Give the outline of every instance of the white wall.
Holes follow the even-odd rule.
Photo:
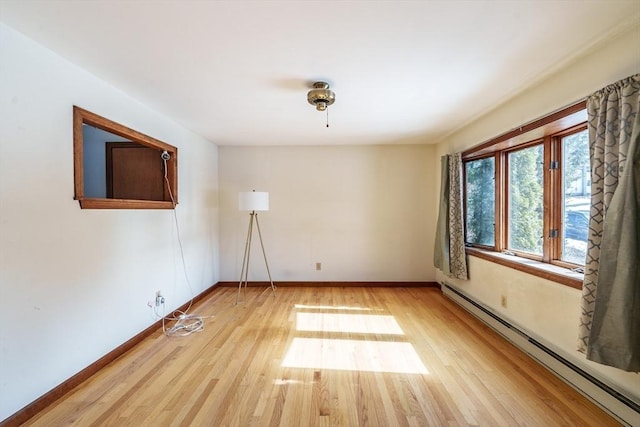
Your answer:
[[[446,280],[530,332],[574,362],[579,364],[640,402],[640,374],[628,373],[586,361],[585,357],[576,351],[577,342],[581,292],[577,290],[480,259],[469,256],[470,281],[448,279],[438,272],[438,280]],[[458,131],[437,147],[438,154],[461,151],[585,97],[602,87],[640,71],[640,27],[637,26],[610,42],[600,46],[588,55],[475,122]],[[500,303],[502,294],[507,297],[507,309],[502,308]],[[438,161],[434,161],[435,167],[439,169]]]
[[[435,215],[432,208],[438,196],[434,184],[434,146],[400,146],[257,147],[219,147],[220,169],[221,281],[239,281],[249,215],[238,210],[237,194],[241,191],[268,191],[270,195],[270,211],[258,214],[273,281],[435,281],[435,271],[432,265]],[[249,280],[266,280],[267,276],[259,247],[254,239]],[[315,262],[322,262],[322,271],[315,271]]]
[[[141,331],[156,320],[147,304],[157,290],[163,291],[169,308],[175,308],[188,300],[191,294],[184,278],[172,210],[82,210],[74,199],[72,109],[74,104],[178,147],[179,151],[179,204],[177,211],[187,270],[193,292],[197,294],[218,281],[217,147],[151,110],[125,94],[0,23],[0,241],[0,310],[4,324],[0,329],[0,420],[4,419]]]

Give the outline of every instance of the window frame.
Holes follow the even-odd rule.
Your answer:
[[[81,209],[174,209],[178,202],[178,184],[177,179],[178,149],[171,145],[134,130],[77,106],[73,106],[73,144],[74,166],[74,199],[79,201]],[[123,199],[103,198],[89,198],[84,196],[84,160],[83,127],[84,123],[91,126],[130,140],[141,145],[161,151],[167,151],[171,157],[166,161],[166,178],[171,189],[168,200],[153,200]]]
[[[586,101],[583,100],[469,149],[462,153],[463,163],[494,156],[495,172],[495,246],[491,247],[467,242],[465,237],[465,243],[468,254],[485,259],[576,288],[581,289],[583,275],[572,270],[581,265],[561,260],[562,240],[562,155],[562,137],[587,129]],[[542,256],[535,254],[508,249],[508,163],[507,159],[508,153],[539,144],[543,144],[543,235]],[[464,220],[467,221],[466,200],[466,166],[463,165],[464,205]],[[552,229],[558,230],[557,238],[549,237]],[[551,161],[558,162],[558,169],[551,169]]]

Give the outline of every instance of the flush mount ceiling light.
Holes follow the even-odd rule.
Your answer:
[[[307,97],[309,104],[314,105],[318,111],[327,111],[327,127],[329,127],[328,122],[328,112],[327,108],[335,102],[335,93],[331,91],[328,83],[324,82],[314,82],[313,85],[313,89],[308,92]]]
[[[325,82],[315,82],[313,85],[313,89],[308,92],[307,97],[309,103],[315,106],[318,111],[325,111],[329,105],[333,104],[335,100],[335,93],[329,89],[329,84]]]

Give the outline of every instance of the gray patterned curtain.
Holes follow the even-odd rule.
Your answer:
[[[595,92],[587,101],[592,188],[588,246],[582,294],[582,310],[579,341],[579,350],[586,353],[587,359],[627,371],[640,372],[640,113],[640,73]]]
[[[467,280],[468,276],[464,239],[464,232],[462,182],[462,166],[461,153],[441,157],[441,189],[439,211],[435,240],[434,263],[435,267],[440,269],[446,276]]]

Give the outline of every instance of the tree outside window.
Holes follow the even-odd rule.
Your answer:
[[[495,158],[488,158],[470,161],[465,164],[466,188],[466,242],[493,247],[495,246]]]
[[[535,146],[515,151],[509,153],[508,158],[509,177],[508,184],[508,249],[542,255],[543,231],[543,144]]]

